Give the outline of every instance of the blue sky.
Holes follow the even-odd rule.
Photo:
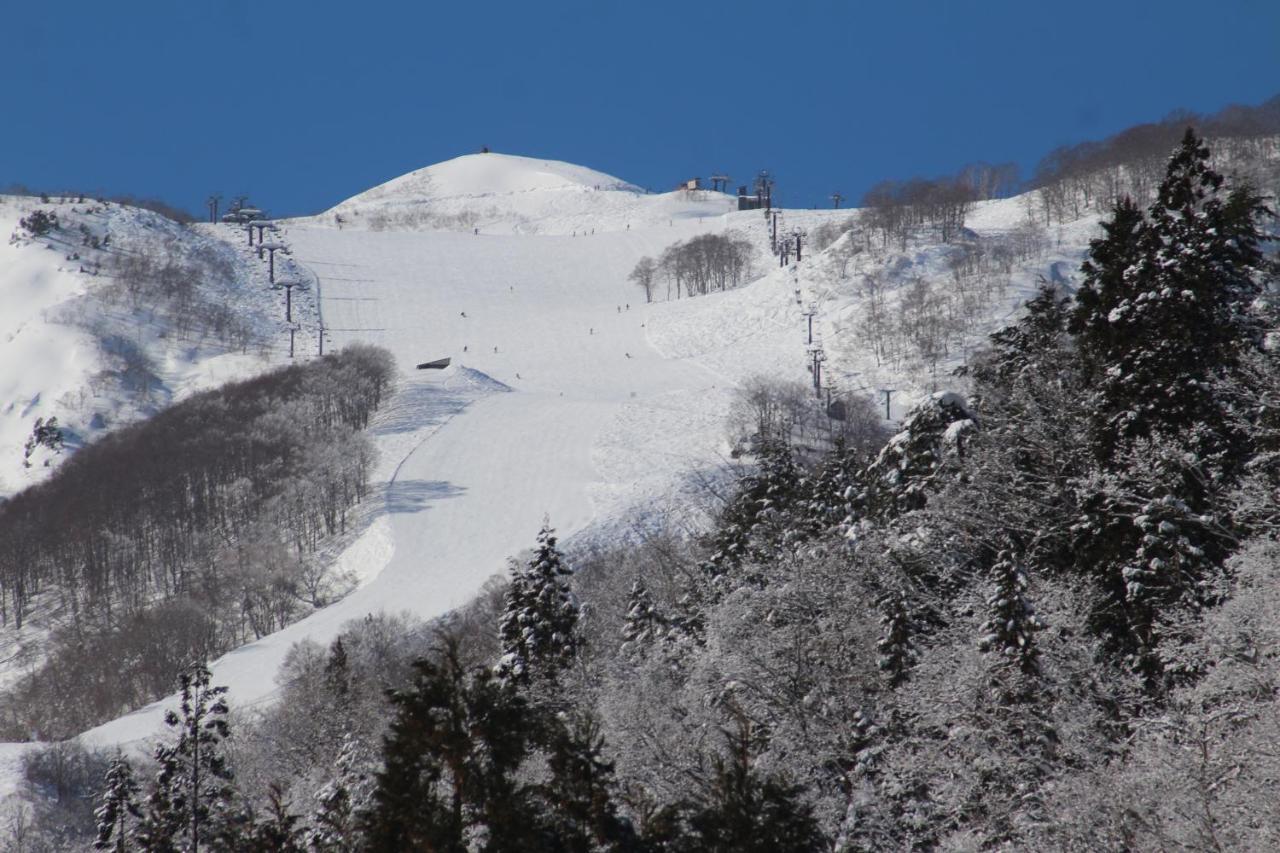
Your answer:
[[[329,3],[325,0],[125,0],[117,2],[8,3],[1,19],[0,183],[160,197],[198,213],[209,192],[246,193],[277,216],[313,212],[396,175],[488,145],[498,151],[577,162],[659,190],[679,179],[724,170],[742,179],[765,167],[777,174],[780,201],[789,206],[825,205],[833,189],[854,199],[879,179],[949,173],[971,160],[1014,161],[1028,168],[1052,147],[1102,136],[1181,107],[1208,112],[1232,102],[1256,104],[1280,92],[1280,4],[1270,0],[1127,2],[937,2],[848,0],[621,2],[606,0]]]

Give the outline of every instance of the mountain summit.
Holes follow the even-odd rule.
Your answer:
[[[634,224],[655,224],[675,218],[715,216],[732,210],[732,200],[717,192],[650,194],[644,189],[602,172],[566,162],[487,152],[462,156],[410,172],[352,197],[312,219],[310,223],[365,230],[474,231],[485,233],[566,234],[624,230]]]
[[[529,192],[615,190],[637,193],[644,191],[608,174],[565,162],[489,152],[462,156],[413,171],[357,195],[343,202],[335,209],[378,202],[389,203],[409,203],[464,198],[481,198]]]

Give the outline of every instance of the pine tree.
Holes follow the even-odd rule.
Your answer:
[[[589,718],[575,714],[552,725],[547,758],[551,776],[541,791],[549,818],[548,834],[556,839],[556,849],[572,853],[590,853],[594,851],[633,849],[636,839],[629,823],[619,817],[613,800],[614,764],[604,758],[604,742],[597,723]]]
[[[906,681],[917,656],[913,643],[915,628],[909,605],[905,596],[899,592],[891,591],[884,594],[878,602],[881,614],[882,634],[877,643],[878,667],[888,675],[890,686],[897,687]]]
[[[1242,457],[1242,437],[1231,430],[1214,384],[1238,363],[1242,351],[1260,342],[1260,330],[1250,307],[1261,290],[1260,275],[1264,268],[1260,245],[1267,238],[1257,225],[1269,212],[1256,193],[1244,186],[1225,192],[1223,178],[1208,166],[1208,150],[1190,128],[1171,158],[1156,199],[1145,217],[1127,200],[1117,205],[1101,239],[1092,242],[1071,326],[1078,336],[1082,360],[1096,386],[1091,404],[1096,410],[1096,446],[1099,459],[1108,460],[1135,440],[1163,435],[1176,436],[1195,425],[1199,427],[1188,450],[1206,458],[1225,454],[1229,463]]]
[[[103,793],[101,806],[94,812],[97,825],[97,836],[94,847],[100,850],[113,850],[117,853],[125,853],[130,832],[129,820],[137,821],[142,815],[137,797],[140,787],[134,776],[132,766],[126,758],[119,754],[112,760],[105,777],[106,787]]]
[[[572,570],[557,547],[553,529],[545,524],[538,534],[538,549],[526,566],[513,565],[511,583],[507,596],[507,605],[500,627],[502,654],[495,671],[503,679],[526,685],[535,675],[552,680],[576,657],[581,640],[578,630],[579,606],[567,582]]]
[[[359,741],[348,732],[345,736],[336,763],[337,775],[316,794],[318,805],[311,816],[311,825],[306,837],[308,849],[320,853],[354,853],[359,847],[359,827],[361,816],[370,805],[372,778],[362,759]]]
[[[265,819],[255,822],[247,838],[236,846],[247,853],[305,853],[304,830],[299,825],[300,818],[288,810],[283,789],[279,783],[273,783],[268,787],[267,810]]]
[[[215,836],[220,828],[217,824],[227,811],[233,791],[230,783],[233,775],[223,750],[223,743],[230,734],[226,718],[229,710],[224,698],[226,687],[210,685],[210,672],[203,663],[196,663],[181,673],[179,710],[166,712],[165,723],[175,735],[175,741],[156,747],[155,755],[159,771],[148,798],[136,835],[140,849],[147,851],[187,850],[196,853],[205,838]]]
[[[862,512],[876,519],[887,520],[924,507],[929,493],[938,487],[938,477],[949,457],[964,458],[967,435],[976,428],[977,418],[963,398],[953,392],[939,392],[922,401],[907,416],[899,433],[893,436],[862,476],[865,491],[857,498]]]
[[[991,352],[986,361],[968,371],[981,381],[991,384],[1005,384],[1020,376],[1052,374],[1060,370],[1060,349],[1068,327],[1070,298],[1061,294],[1056,287],[1042,280],[1036,296],[1025,305],[1026,313],[1019,321],[990,335]]]
[[[438,662],[425,659],[414,663],[416,674],[412,688],[387,694],[396,712],[383,746],[383,769],[378,773],[371,806],[363,822],[365,850],[393,853],[404,850],[464,851],[468,837],[483,831],[492,850],[521,849],[516,840],[527,837],[529,850],[536,850],[541,825],[530,805],[529,791],[514,778],[529,751],[538,715],[509,682],[497,681],[487,669],[468,674],[459,661],[456,642],[448,639]]]
[[[325,665],[324,672],[325,683],[330,692],[341,702],[345,701],[351,691],[351,675],[348,657],[342,637],[337,637],[331,645],[328,658]]]
[[[1026,596],[1027,580],[1024,566],[1011,550],[1005,549],[999,552],[991,569],[994,588],[987,599],[989,617],[982,627],[983,636],[979,644],[982,651],[996,653],[1026,675],[1038,675],[1040,671],[1039,653],[1034,634],[1042,628]]]
[[[740,479],[735,495],[722,512],[711,545],[711,555],[702,568],[711,579],[718,578],[747,564],[769,559],[779,547],[788,544],[795,528],[796,505],[804,490],[804,476],[789,445],[776,439],[761,439],[758,466]],[[743,581],[762,585],[766,580],[758,570]]]
[[[665,635],[667,629],[668,621],[658,610],[642,580],[636,579],[630,589],[624,624],[622,631],[623,643],[621,649],[623,654],[633,658],[645,657],[651,647]]]
[[[1221,537],[1213,529],[1219,526],[1213,517],[1192,512],[1186,503],[1171,494],[1163,494],[1144,503],[1132,521],[1139,539],[1133,557],[1121,567],[1132,630],[1138,642],[1139,666],[1150,674],[1161,667],[1153,658],[1160,639],[1159,628],[1160,616],[1176,606],[1194,610],[1211,600],[1213,581],[1217,576],[1221,558],[1216,541]]]
[[[750,736],[745,723],[740,723],[737,732],[729,734],[729,753],[727,757],[718,757],[714,763],[714,777],[704,802],[687,818],[687,849],[715,853],[807,853],[829,849],[811,809],[802,799],[803,788],[776,777],[761,778],[750,767]]]
[[[1071,529],[1078,570],[1095,579],[1103,596],[1090,621],[1092,629],[1107,640],[1109,650],[1143,675],[1152,689],[1165,687],[1160,653],[1161,623],[1176,610],[1191,612],[1213,602],[1215,586],[1232,543],[1232,531],[1215,507],[1224,499],[1215,490],[1206,490],[1207,475],[1179,446],[1179,438],[1159,441],[1142,440],[1116,460],[1115,471],[1100,472],[1080,482],[1080,514]],[[1203,508],[1197,511],[1190,496]]]
[[[860,476],[863,465],[857,454],[850,450],[842,437],[838,437],[833,448],[823,460],[816,474],[809,480],[807,501],[804,510],[805,527],[814,534],[832,530],[843,531],[855,522],[856,515],[856,498],[862,489]]]

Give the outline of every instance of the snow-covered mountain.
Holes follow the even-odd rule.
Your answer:
[[[354,196],[310,220],[314,223],[363,230],[419,230],[535,234],[585,234],[656,225],[675,218],[715,216],[727,212],[735,202],[726,195],[704,191],[688,193],[648,195],[645,190],[605,173],[568,163],[488,152],[463,156],[411,172]]]
[[[320,215],[281,223],[296,275],[314,283],[316,304],[303,318],[303,329],[327,328],[330,348],[366,341],[389,349],[400,364],[401,388],[372,430],[382,455],[363,523],[331,558],[361,582],[348,597],[213,663],[214,681],[228,686],[235,707],[271,701],[278,667],[293,644],[305,638],[325,644],[347,621],[381,609],[435,617],[469,600],[510,556],[529,546],[545,515],[563,536],[621,535],[661,513],[690,514],[700,477],[722,470],[730,452],[724,421],[735,387],[756,375],[810,383],[809,313],[825,356],[824,383],[880,402],[880,389],[893,389],[892,415],[950,382],[949,371],[1019,308],[1041,278],[1070,285],[1098,217],[1045,225],[1033,197],[982,202],[971,213],[961,237],[947,244],[924,232],[901,241],[881,239],[855,211],[779,211],[778,231],[789,240],[801,233],[804,260],[781,265],[769,250],[771,220],[760,211],[738,212],[730,197],[704,191],[650,194],[600,171],[554,162],[485,152],[426,167],[355,196]],[[754,246],[754,267],[741,288],[676,301],[660,286],[651,305],[628,277],[640,258],[660,256],[673,243],[708,234],[733,234]],[[26,266],[6,268],[5,286],[25,296],[29,349],[15,351],[23,363],[87,344],[45,318],[52,306],[80,297],[87,285],[60,252],[30,242],[10,247]],[[264,362],[281,360],[278,293],[267,290],[260,262],[242,245],[245,234],[226,225],[185,229],[183,239],[208,240],[234,255],[236,292],[250,292],[274,343]],[[73,360],[53,378],[12,371],[27,403],[4,438],[12,445],[50,397],[62,400],[86,370]],[[156,732],[163,701],[86,734],[91,744],[132,743]],[[414,365],[447,356],[454,365],[444,372],[418,371]],[[212,365],[202,350],[192,365]],[[220,378],[211,366],[198,375]]]

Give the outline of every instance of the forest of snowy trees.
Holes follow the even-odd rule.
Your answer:
[[[566,554],[547,525],[533,554],[468,607],[429,627],[387,614],[352,623],[331,646],[297,645],[281,673],[281,701],[254,715],[236,715],[198,665],[182,674],[182,701],[151,761],[34,752],[27,776],[55,792],[49,844],[96,837],[101,850],[205,850],[774,851],[933,849],[1276,849],[1280,840],[1274,803],[1280,674],[1280,373],[1275,346],[1275,259],[1263,253],[1274,216],[1256,190],[1215,173],[1203,142],[1188,130],[1145,206],[1120,198],[1092,243],[1075,296],[1047,287],[956,381],[966,393],[940,392],[922,402],[879,449],[841,442],[820,460],[797,452],[782,429],[754,442],[756,460],[701,541],[659,531],[641,543]]]
[[[312,557],[320,541],[344,531],[350,510],[365,493],[373,452],[362,431],[389,391],[393,365],[386,351],[353,345],[339,353],[192,396],[143,422],[120,429],[77,452],[47,480],[0,504],[0,623],[20,628],[32,607],[55,614],[45,663],[6,692],[0,704],[0,729],[8,738],[65,737],[169,692],[177,673],[192,659],[205,659],[280,628],[330,599],[332,583]]]

